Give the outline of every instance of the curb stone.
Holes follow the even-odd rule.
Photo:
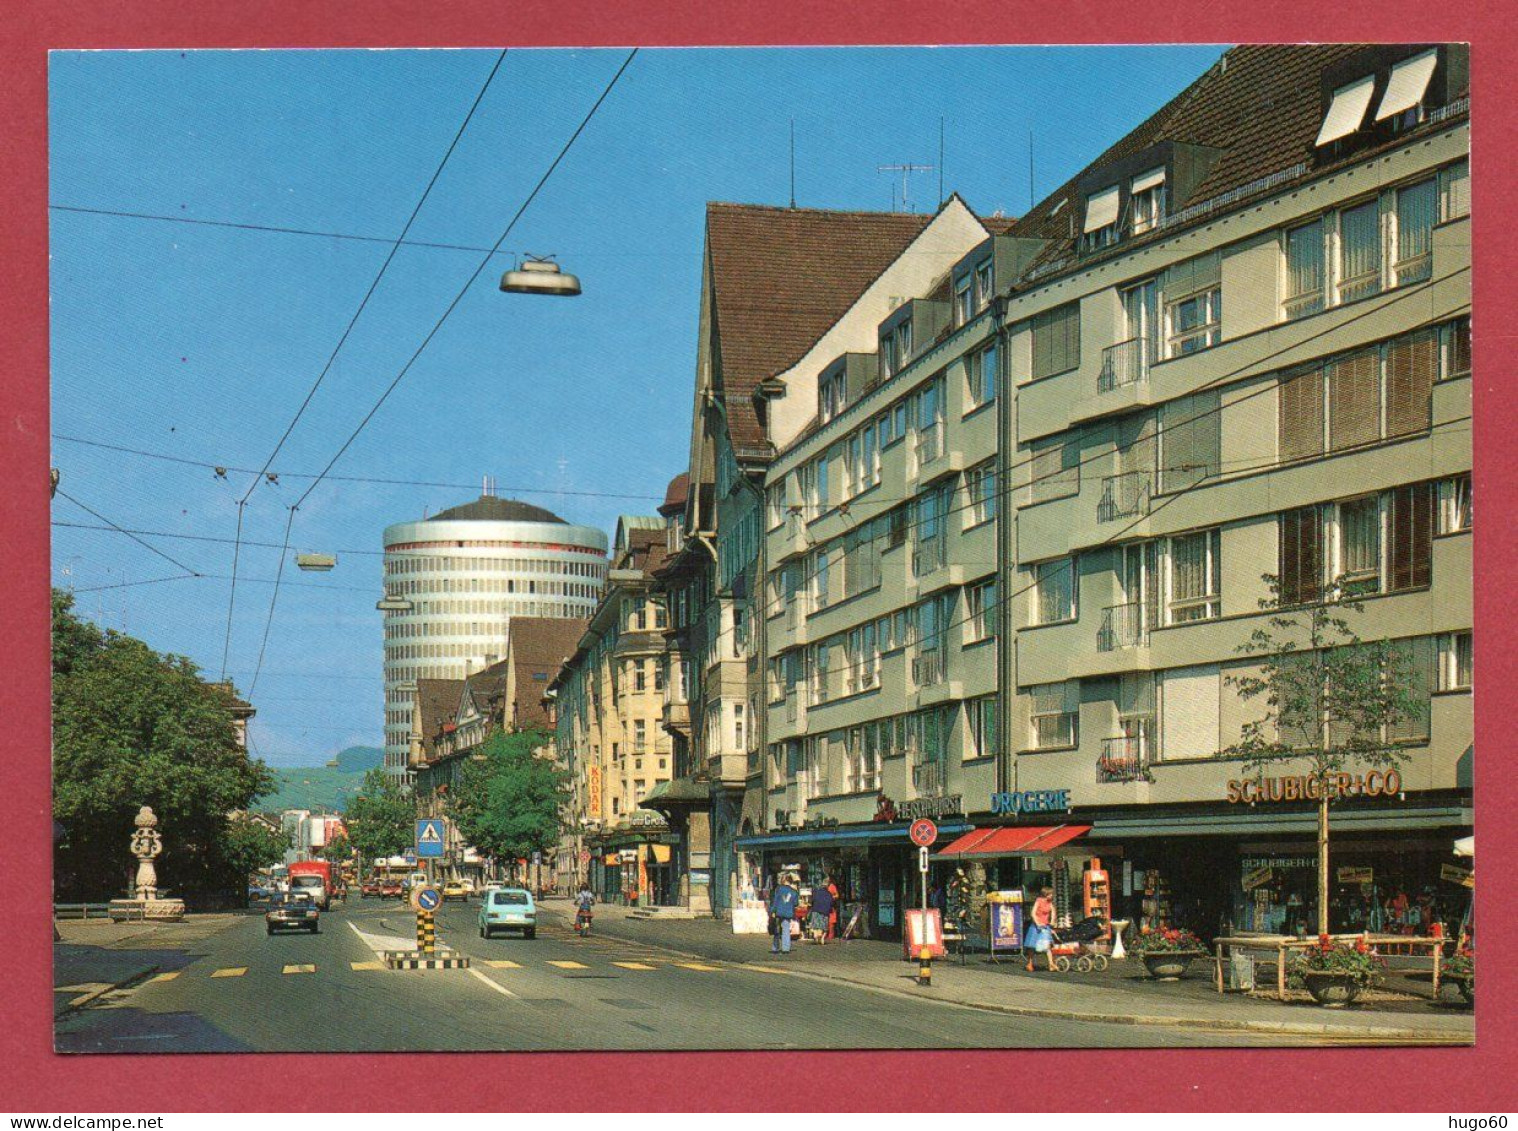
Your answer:
[[[1136,1014],[1114,1014],[970,1001],[892,986],[883,986],[867,980],[800,969],[779,970],[770,965],[760,971],[847,985],[903,998],[1017,1016],[1096,1023],[1173,1027],[1216,1031],[1257,1032],[1275,1035],[1317,1037],[1331,1036],[1371,1043],[1389,1041],[1464,1046],[1474,1045],[1474,1035],[1436,1030],[1390,1028],[1368,1031],[1327,1024],[1313,1024],[1266,1020],[1232,1019]],[[632,938],[606,929],[602,934],[686,957],[712,960],[713,956]],[[729,964],[738,969],[758,968],[761,963],[737,962]]]

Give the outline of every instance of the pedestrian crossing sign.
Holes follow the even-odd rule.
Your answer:
[[[444,831],[443,820],[439,818],[417,819],[416,826],[416,852],[418,857],[441,858],[444,854]]]

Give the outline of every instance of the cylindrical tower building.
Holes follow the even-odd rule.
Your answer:
[[[414,699],[417,678],[460,679],[504,657],[509,623],[513,616],[583,618],[592,614],[604,590],[607,570],[607,538],[600,529],[570,524],[546,509],[485,494],[478,500],[440,512],[428,519],[391,525],[384,530],[384,585],[386,598],[401,598],[409,607],[384,611],[385,768],[397,777],[407,774]]]

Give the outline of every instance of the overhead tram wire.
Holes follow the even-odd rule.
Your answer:
[[[192,459],[63,434],[53,433],[51,439],[152,459],[216,471],[258,474],[255,469]],[[579,497],[663,501],[663,494],[611,492],[522,486],[497,486],[496,491],[513,494],[540,495],[561,495]],[[478,484],[356,476],[328,475],[330,481],[397,486],[410,486],[467,490],[477,488]],[[273,473],[280,479],[316,479],[316,474],[280,470]]]
[[[57,491],[58,494],[117,531],[129,537],[140,545],[184,571],[188,576],[199,577],[204,575],[142,539],[71,495],[60,487]]]
[[[505,59],[507,51],[502,49],[464,118],[433,173],[398,237],[393,241],[389,251],[369,287],[317,377],[265,463],[237,503],[237,523],[222,664],[223,678],[228,661],[232,632],[244,513],[247,503],[264,478],[336,361],[338,356],[400,249]]]
[[[639,48],[633,48],[507,224],[489,252],[485,254],[410,357],[322,471],[291,506],[281,553],[281,575],[284,558],[288,555],[290,535],[294,514],[332,469],[367,426],[422,354],[498,251],[608,97],[639,52]],[[270,604],[264,635],[266,646],[278,597],[278,585],[276,585]],[[256,684],[263,657],[262,647],[252,683]]]

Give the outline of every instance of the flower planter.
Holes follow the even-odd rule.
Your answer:
[[[1352,976],[1334,971],[1318,971],[1309,970],[1301,972],[1301,977],[1307,989],[1317,1003],[1326,1008],[1342,1008],[1354,1001],[1361,991],[1361,984]]]
[[[1202,957],[1205,952],[1198,950],[1175,950],[1171,951],[1154,951],[1141,954],[1141,959],[1150,976],[1156,980],[1169,981],[1178,980],[1185,975],[1190,964],[1194,959]]]

